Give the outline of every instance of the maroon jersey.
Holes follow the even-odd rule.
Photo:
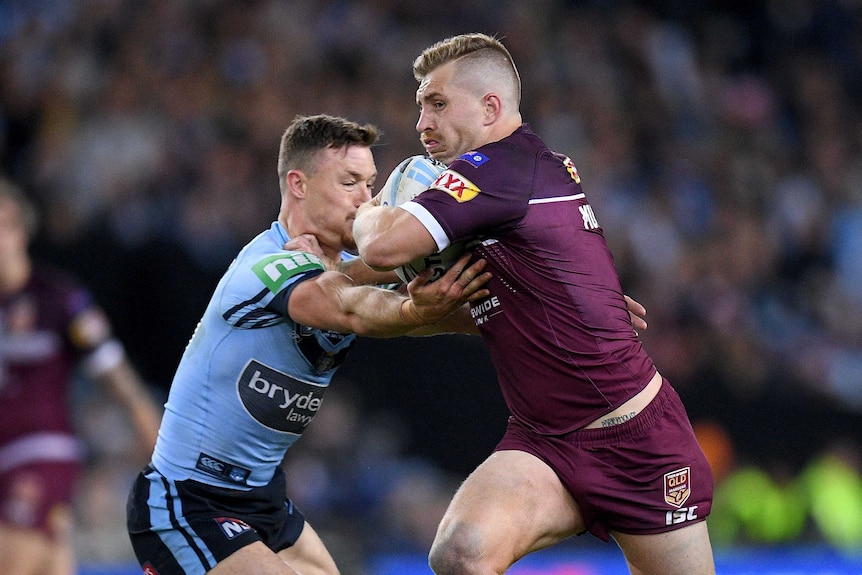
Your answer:
[[[35,267],[26,287],[16,293],[0,295],[0,435],[0,523],[41,530],[50,536],[53,513],[69,506],[74,496],[82,453],[72,428],[67,398],[73,368],[82,360],[91,373],[98,373],[115,357],[118,343],[110,339],[109,325],[103,313],[94,306],[89,293],[64,274],[51,268]]]
[[[0,414],[0,448],[9,446],[15,441],[36,434],[51,434],[56,437],[64,435],[72,436],[67,395],[71,372],[79,359],[106,341],[109,335],[105,316],[94,307],[90,294],[71,279],[53,268],[35,267],[30,280],[23,290],[9,295],[0,295]],[[31,452],[19,455],[37,456]]]
[[[503,395],[512,414],[526,426],[541,434],[561,434],[584,426],[613,410],[643,389],[657,370],[634,333],[612,257],[596,217],[581,188],[578,172],[570,159],[552,151],[525,124],[510,136],[467,153],[454,161],[429,190],[412,200],[422,208],[408,207],[429,229],[442,249],[449,242],[483,238],[474,255],[485,258],[494,277],[487,286],[492,295],[472,304],[472,314],[494,362]]]

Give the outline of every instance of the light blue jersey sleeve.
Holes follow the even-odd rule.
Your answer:
[[[269,230],[260,234],[242,250],[221,279],[181,359],[171,387],[153,458],[154,468],[173,480],[192,479],[220,487],[246,488],[267,484],[288,448],[298,439],[321,406],[323,395],[336,370],[354,342],[355,336],[300,326],[287,316],[287,303],[294,286],[326,271],[321,261],[312,254],[282,250],[288,238],[284,228],[276,221]]]

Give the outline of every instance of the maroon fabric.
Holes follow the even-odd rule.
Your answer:
[[[37,462],[18,467],[5,473],[0,473],[0,523],[43,531],[48,537],[53,535],[50,525],[53,512],[71,509],[71,504],[76,492],[80,470],[79,464],[72,462]]]
[[[710,467],[697,441],[679,396],[668,382],[664,381],[661,389],[655,399],[633,419],[614,427],[579,430],[559,436],[538,435],[513,418],[496,450],[520,450],[536,456],[552,468],[578,504],[588,531],[604,541],[609,541],[609,532],[614,530],[632,534],[644,534],[665,532],[704,520],[712,509],[713,481]]]
[[[569,159],[553,152],[524,125],[515,134],[457,158],[430,189],[414,199],[432,214],[452,242],[479,237],[488,238],[473,253],[486,259],[494,278],[486,285],[492,296],[472,303],[472,313],[494,363],[503,395],[512,414],[528,427],[544,434],[561,434],[584,426],[613,410],[642,390],[655,374],[655,368],[633,330],[614,263],[596,216],[584,195],[576,169]]]

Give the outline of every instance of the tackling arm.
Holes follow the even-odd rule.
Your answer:
[[[349,261],[342,261],[339,265],[339,271],[350,277],[356,284],[381,285],[401,283],[400,278],[392,271],[377,271],[368,266],[360,257]]]
[[[407,334],[410,336],[427,336],[456,333],[474,335],[478,335],[479,331],[470,313],[470,306],[466,304],[457,310],[436,323],[415,329]]]
[[[464,305],[467,301],[488,296],[488,290],[481,287],[490,279],[490,273],[483,273],[486,261],[480,260],[467,268],[468,254],[436,282],[428,282],[430,274],[422,274],[408,284],[409,299],[391,290],[356,284],[349,276],[336,272],[327,272],[302,282],[294,288],[288,301],[288,313],[293,320],[306,326],[373,337],[394,337],[404,335],[420,327],[436,323]]]

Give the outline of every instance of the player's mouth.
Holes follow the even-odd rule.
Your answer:
[[[439,149],[441,145],[439,141],[435,139],[423,137],[422,140],[422,144],[428,153],[432,154]]]

